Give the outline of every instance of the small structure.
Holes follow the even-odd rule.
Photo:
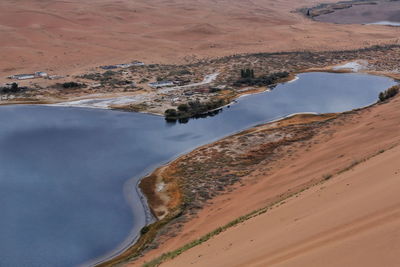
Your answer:
[[[96,89],[94,88],[99,88],[103,85],[100,83],[94,83],[90,85],[90,88]]]
[[[107,65],[105,66],[104,66],[99,67],[105,70],[108,70],[115,69],[118,67],[114,65]]]
[[[14,99],[16,97],[13,95],[0,95],[0,99],[1,101],[10,100]]]
[[[47,77],[49,78],[47,79],[53,80],[65,78],[63,76],[57,75],[52,75]]]
[[[141,66],[145,65],[145,63],[138,61],[133,61],[131,64],[134,66]]]
[[[120,68],[128,68],[134,66],[141,66],[146,65],[142,62],[138,61],[134,61],[130,63],[117,64],[115,65],[109,65],[101,66],[99,67],[105,70],[108,70]]]
[[[130,63],[126,63],[128,64],[120,64],[114,65],[118,68],[128,68],[134,65]]]
[[[194,90],[196,93],[201,93],[202,94],[211,92],[210,91],[210,89],[208,88],[198,88]]]
[[[49,75],[45,72],[43,72],[39,71],[32,74],[20,74],[14,75],[7,77],[10,79],[23,80],[39,78],[47,78],[48,76]]]
[[[23,80],[30,79],[34,79],[35,77],[35,75],[33,74],[16,74],[18,75],[14,75],[7,77],[10,79]]]
[[[192,91],[185,91],[184,94],[186,96],[190,96],[194,95],[194,92]]]
[[[35,72],[34,74],[35,78],[48,78],[49,75],[45,72],[44,72],[38,71],[40,72]]]
[[[166,87],[173,86],[175,85],[174,82],[170,81],[158,81],[156,82],[152,82],[148,84],[149,86],[153,88],[157,88]]]

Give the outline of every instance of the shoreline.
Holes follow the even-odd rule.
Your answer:
[[[275,72],[284,71],[294,75],[300,73],[317,71],[342,73],[347,72],[355,72],[386,76],[396,79],[400,79],[400,73],[393,59],[400,49],[400,45],[392,44],[393,45],[368,46],[361,49],[339,50],[332,51],[328,50],[273,53],[259,53],[237,54],[227,57],[223,57],[205,60],[195,64],[187,64],[176,66],[156,64],[156,68],[145,66],[139,70],[133,69],[127,70],[135,81],[142,77],[147,77],[151,80],[166,73],[178,72],[182,70],[190,70],[191,75],[179,77],[199,82],[193,84],[202,84],[211,80],[210,88],[215,87],[220,87],[220,91],[214,92],[195,92],[198,88],[189,90],[188,94],[182,91],[171,93],[169,88],[155,91],[148,89],[146,84],[139,82],[137,90],[122,86],[112,86],[107,83],[99,88],[86,87],[82,89],[73,89],[61,90],[48,84],[44,87],[30,86],[28,90],[15,93],[6,93],[4,98],[8,97],[12,100],[0,100],[0,105],[21,104],[32,104],[80,106],[85,107],[134,111],[165,116],[165,109],[176,108],[177,103],[186,103],[198,98],[204,102],[221,98],[227,100],[236,99],[242,95],[264,91],[266,88],[249,86],[247,91],[242,92],[246,86],[235,87],[234,83],[238,77],[238,68],[233,66],[240,64],[244,66],[250,61],[255,61],[254,70],[258,75],[271,74]],[[91,73],[85,73],[69,78],[74,81],[88,85],[98,80],[82,78],[86,75],[99,75],[104,78],[99,71],[93,69]],[[116,81],[124,81],[125,77],[120,70],[113,77]],[[265,64],[270,67],[264,69]]]
[[[155,223],[144,226],[152,228],[150,230],[155,230],[157,235],[159,230],[161,230],[163,226],[179,216],[182,211],[174,209],[167,214],[168,215],[159,219],[155,211],[159,207],[151,205],[152,202],[157,202],[158,195],[150,191],[146,194],[141,187],[142,183],[151,179],[150,184],[152,189],[157,188],[159,184],[155,182],[152,176],[158,177],[159,173],[164,169],[187,156],[192,152],[199,150],[206,147],[211,147],[216,143],[232,136],[241,134],[261,125],[271,125],[277,122],[284,121],[298,116],[307,115],[319,116],[323,117],[330,114],[317,114],[304,112],[306,113],[296,113],[264,123],[255,126],[248,129],[237,131],[221,139],[217,139],[209,143],[191,150],[182,153],[177,157],[157,167],[147,175],[142,177],[137,183],[137,188],[146,199],[147,208],[151,211],[151,213],[156,219]],[[129,246],[122,250],[120,254],[100,262],[93,266],[100,267],[113,266],[116,264],[120,264],[131,258],[139,256],[137,253],[141,253],[140,249],[144,248],[148,244],[147,241],[151,242],[148,237],[145,237],[146,242],[138,244],[134,242]],[[136,240],[139,242],[143,235],[139,235]],[[374,105],[373,103],[367,107]],[[343,112],[342,114],[347,112]]]
[[[195,150],[201,149],[203,146],[191,150],[182,153],[176,158],[171,160],[159,167],[156,166],[149,171],[148,175],[143,176],[138,182],[136,186],[136,190],[140,191],[145,198],[142,203],[146,207],[151,210],[153,210],[149,204],[148,196],[142,192],[140,188],[140,184],[149,176],[156,172],[160,168],[170,166],[174,162],[186,156]],[[112,252],[112,256],[108,256],[106,260],[102,260],[94,264],[94,266],[107,266],[108,262],[111,262],[123,255],[130,254],[130,250],[136,246],[137,242],[140,238],[140,236],[136,236],[134,241],[129,242],[129,244],[120,249],[116,253]],[[368,72],[355,72],[347,69],[337,70],[333,70],[331,65],[328,69],[319,68],[300,71],[295,73],[291,73],[291,75],[287,81],[280,82],[276,84],[291,82],[295,82],[298,74],[308,72],[323,72],[346,73],[353,73],[368,74]],[[233,102],[242,97],[253,94],[262,93],[268,90],[263,88],[264,89],[246,91],[236,95],[233,98]],[[52,105],[44,101],[40,103],[36,102],[28,101],[27,102],[15,103],[0,103],[7,105],[19,105],[17,104],[26,105]],[[308,113],[301,113],[299,114],[291,114],[287,116],[268,122],[262,123],[262,125],[270,124],[288,119],[297,115],[303,115]],[[212,141],[204,146],[210,146],[216,142],[220,141],[228,137],[244,132],[258,126],[256,125],[246,130],[235,132],[226,137]],[[161,229],[164,224],[168,223],[168,219],[167,221],[160,221],[156,226],[156,232]],[[168,218],[171,220],[175,218],[175,217],[179,215],[179,211]],[[363,109],[375,105],[375,103],[371,103],[370,105],[356,109],[357,110]],[[145,241],[143,244],[139,244],[139,247],[147,244]],[[379,75],[391,77],[384,73]],[[231,102],[225,106],[233,104]],[[139,111],[141,113],[145,113],[147,112]],[[116,110],[122,111],[124,110],[117,109]],[[80,107],[83,108],[90,108],[88,107]],[[161,115],[159,114],[152,114],[155,115]],[[109,109],[113,110],[112,108]]]
[[[151,197],[142,190],[141,185],[145,179],[156,173],[163,168],[170,166],[170,165],[191,153],[192,151],[199,150],[205,147],[211,146],[217,142],[238,134],[245,132],[257,126],[257,125],[248,129],[235,132],[221,139],[214,140],[207,144],[203,146],[198,147],[189,151],[183,152],[176,158],[172,159],[158,167],[156,166],[151,167],[147,174],[140,179],[135,186],[135,188],[139,194],[145,198],[143,200],[141,197],[141,201],[145,210],[150,210],[154,217],[158,218],[160,228],[166,223],[174,218],[178,215],[180,211],[172,214],[172,217],[166,217],[167,221],[163,221],[164,217],[160,218],[156,213],[154,208],[151,204]],[[113,261],[117,258],[129,251],[133,248],[141,237],[137,234],[132,241],[125,242],[121,247],[110,253],[112,255],[107,256],[105,260],[101,260],[91,265],[94,266],[108,266],[108,261]],[[276,122],[283,121],[297,116],[306,115],[310,115],[323,116],[327,114],[315,114],[304,112],[306,113],[300,113],[290,114],[286,116],[270,121],[260,124],[263,125],[268,125],[272,124]],[[288,80],[280,83],[285,83],[292,82],[298,79],[297,74],[293,74]],[[371,106],[375,105],[375,103],[371,103],[365,107],[357,108],[356,110],[364,109]],[[253,93],[246,92],[243,95],[239,95],[236,99]],[[254,93],[260,93],[265,92],[265,90],[264,91]],[[147,224],[145,227],[149,225]],[[160,229],[156,229],[157,231]]]
[[[159,185],[157,178],[161,177],[163,170],[186,157],[193,152],[201,150],[207,147],[211,147],[217,143],[236,135],[240,135],[260,126],[270,126],[276,123],[283,122],[293,119],[295,120],[298,118],[311,116],[318,120],[321,118],[322,122],[333,119],[333,120],[341,116],[346,114],[369,109],[380,104],[376,102],[374,102],[363,107],[358,108],[340,113],[330,114],[326,114],[306,113],[308,112],[290,114],[286,116],[251,127],[248,129],[237,131],[221,139],[218,139],[190,151],[181,153],[178,157],[167,162],[156,168],[150,173],[139,180],[138,185],[139,189],[147,199],[147,204],[153,215],[157,220],[153,230],[157,232],[166,224],[170,222],[182,213],[182,209],[174,207],[167,215],[163,214],[161,218],[157,216],[156,211],[159,207],[153,203],[158,201],[159,195],[153,193]],[[126,252],[130,258],[139,256],[138,251],[137,252],[134,243],[133,246],[127,248],[122,254],[115,257],[96,266],[114,266],[112,265],[125,262]],[[142,184],[148,182],[153,190],[153,192],[147,192],[143,189]],[[306,125],[314,122],[307,122],[307,118],[294,124],[301,124]],[[152,223],[149,227],[153,227]],[[165,183],[164,187],[168,185]]]
[[[376,109],[381,108],[388,108],[388,106],[395,105],[396,101],[398,104],[399,97],[397,96],[392,100],[386,101],[382,103],[377,103],[361,108],[356,109],[351,111],[347,111],[342,113],[337,114],[337,117],[331,119],[332,123],[330,124],[336,124],[333,122],[337,121],[341,121],[345,120],[349,124],[351,124],[351,120],[347,120],[348,118],[352,118],[357,117],[361,114],[367,114]],[[191,246],[192,243],[187,243],[192,241],[191,240],[187,240],[187,242],[181,243],[179,243],[183,246],[173,252],[169,249],[163,250],[166,254],[160,257],[162,257],[166,256],[167,257],[171,256],[174,257],[174,255],[178,255],[182,252],[181,249],[185,250],[189,247],[186,246]],[[355,160],[345,167],[344,166],[343,170],[346,170],[356,165],[353,164],[358,164],[358,162],[362,162],[364,160],[362,159],[355,161]],[[156,252],[156,254],[153,253],[152,256],[145,257],[145,260],[140,260],[141,264],[150,260],[154,259],[154,255],[156,255],[160,256],[162,254]],[[367,158],[371,155],[379,154],[383,150],[373,150],[376,152],[372,153],[368,153],[366,154]],[[192,242],[196,244],[197,246],[197,241],[201,240],[200,243],[204,242],[203,238],[204,238],[208,239],[209,237],[206,238],[204,235]],[[324,178],[326,176],[324,174],[324,176],[322,180],[329,179],[332,176],[330,176],[326,175],[328,178]],[[342,168],[336,172],[341,173]],[[381,147],[381,149],[388,149],[385,147]],[[135,263],[140,264],[136,262],[132,262],[136,267]],[[167,253],[169,250],[172,254]],[[199,151],[203,148],[198,148]],[[219,234],[220,231],[217,231],[218,229],[216,230]],[[246,130],[242,132],[245,132],[249,130]],[[300,191],[304,190],[300,188]],[[294,191],[292,190],[288,190],[292,192]],[[175,252],[178,254],[173,254]],[[315,184],[315,182],[311,184]],[[148,266],[152,266],[151,264]],[[306,186],[309,187],[309,185]],[[161,251],[163,251],[162,248]],[[214,144],[209,144],[212,145]]]
[[[365,203],[370,203],[366,206],[374,210],[373,215],[377,214],[376,210],[388,210],[381,207],[393,206],[393,201],[397,201],[398,190],[391,190],[391,201],[386,198],[387,190],[382,195],[382,190],[377,189],[384,184],[392,189],[399,188],[388,182],[375,178],[385,172],[385,178],[391,177],[391,179],[398,181],[396,158],[398,158],[399,152],[399,142],[395,142],[390,146],[376,152],[368,155],[355,164],[351,164],[340,171],[319,182],[312,184],[302,190],[296,191],[289,195],[285,196],[278,200],[244,215],[221,226],[193,241],[175,250],[169,251],[143,265],[147,267],[162,266],[186,266],[189,262],[194,264],[194,266],[207,266],[209,262],[215,263],[215,258],[224,263],[228,262],[237,264],[237,260],[241,261],[240,265],[245,265],[254,264],[254,259],[264,264],[274,258],[269,252],[276,246],[276,242],[271,243],[275,245],[268,246],[268,242],[276,236],[276,228],[280,229],[279,238],[285,240],[283,245],[296,243],[301,247],[304,242],[299,243],[298,239],[293,238],[293,234],[305,231],[307,234],[304,241],[306,242],[308,237],[315,237],[316,233],[321,233],[321,236],[326,236],[326,208],[328,203],[325,201],[327,196],[324,192],[336,184],[340,183],[341,190],[337,187],[332,191],[330,189],[331,203],[342,202],[337,207],[335,212],[329,211],[331,216],[339,216],[348,221],[340,226],[341,229],[345,228],[352,224],[353,220],[348,218],[352,216],[358,217],[362,217],[362,222],[368,221],[371,216],[360,216],[360,213],[365,215]],[[390,253],[386,250],[382,255],[389,255],[393,256],[390,262],[394,264],[398,264],[398,260],[395,256],[397,251],[393,246],[398,247],[398,243],[387,242]],[[303,216],[308,213],[311,207],[313,210],[312,214],[315,214],[314,210],[317,205],[321,216],[315,225],[320,224],[319,228],[307,228],[309,224],[315,223],[315,216]],[[297,260],[300,264],[293,264],[300,266],[309,266],[314,264],[316,259],[315,255],[310,257],[307,264],[302,264],[301,255],[304,253],[300,253],[291,257],[292,262]],[[354,206],[354,194],[360,193],[360,187],[365,187],[374,188],[375,193],[372,201],[368,190],[361,190],[363,199],[358,198],[358,203]],[[330,259],[331,264],[328,266],[336,266],[335,257],[345,255],[347,246],[340,246],[343,253],[336,253],[332,251],[335,256]],[[286,209],[293,204],[291,211],[278,216],[272,214],[278,210]],[[252,243],[259,238],[268,251],[263,253],[255,248],[260,247],[260,243]],[[244,240],[252,242],[250,246],[246,246],[243,250],[238,240]],[[363,231],[357,231],[359,225],[356,225],[356,231],[353,226],[347,233],[351,231],[350,235],[356,233],[367,234]],[[363,262],[381,258],[376,256],[376,250],[370,249],[372,254],[368,260]],[[269,219],[274,218],[263,233],[257,231],[266,225],[266,220],[271,220]],[[321,242],[319,247],[310,250],[319,250],[320,246],[328,247],[331,242],[325,239],[326,242]],[[348,265],[355,266],[359,261],[359,257],[355,256],[350,256],[354,263]],[[315,195],[312,199],[308,201],[308,205],[304,205],[305,196],[310,197],[310,193]],[[382,224],[376,225],[368,227],[368,231],[380,228]],[[362,175],[358,171],[360,167],[370,169]],[[380,158],[379,166],[384,164],[386,168],[376,168],[377,158]],[[299,222],[306,226],[302,231],[297,228]],[[229,250],[231,251],[226,251],[226,239],[231,244]],[[353,204],[352,208],[343,209],[343,204],[347,206],[351,203]],[[246,258],[244,261],[239,255],[245,251]],[[333,230],[338,229],[336,222],[332,221]],[[343,234],[341,240],[348,243],[347,235],[343,238]],[[392,154],[390,163],[385,155]],[[347,198],[343,199],[343,192],[347,193]],[[247,240],[243,238],[244,234],[244,230],[247,235]],[[264,233],[270,231],[268,239]],[[390,238],[390,233],[383,238],[385,239]],[[378,205],[373,205],[378,201],[383,201]],[[319,260],[321,265],[320,266],[324,265],[323,260]],[[288,223],[292,226],[288,231]],[[236,259],[231,259],[238,253]],[[353,186],[352,190],[345,190],[349,188]],[[298,231],[292,229],[294,225]],[[235,252],[230,250],[235,247]],[[286,260],[281,258],[281,263]],[[353,180],[355,176],[358,181]],[[279,251],[275,251],[279,256]],[[324,197],[320,198],[323,193]],[[303,221],[307,221],[306,225]],[[200,259],[198,255],[202,256]]]
[[[92,249],[94,243],[113,250],[85,261],[83,266],[134,266],[153,267],[163,263],[231,228],[273,209],[309,189],[339,175],[371,157],[400,144],[400,104],[400,93],[392,99],[380,82],[375,88],[385,90],[375,97],[378,101],[359,107],[348,96],[362,99],[368,84],[356,83],[352,87],[360,90],[341,90],[345,97],[335,102],[336,90],[325,90],[348,74],[334,76],[333,81],[321,79],[322,89],[309,83],[304,87],[320,89],[311,94],[301,92],[292,101],[290,95],[280,103],[274,98],[281,84],[292,83],[297,89],[299,75],[312,72],[376,75],[371,82],[381,76],[393,79],[400,91],[400,65],[399,12],[393,22],[374,19],[386,15],[400,7],[400,0],[339,0],[335,2],[278,0],[266,6],[261,2],[198,1],[194,2],[103,0],[94,5],[89,1],[26,2],[20,6],[12,0],[4,0],[1,27],[3,38],[0,67],[0,110],[4,105],[5,123],[18,124],[19,110],[34,127],[42,113],[67,114],[76,112],[78,116],[52,116],[64,128],[59,132],[64,138],[67,119],[75,125],[82,119],[89,127],[84,118],[88,113],[99,114],[101,124],[88,133],[88,137],[95,145],[83,150],[90,153],[94,146],[102,148],[117,165],[104,158],[114,168],[100,173],[119,181],[112,196],[118,196],[115,207],[124,208],[115,220],[101,219],[105,213],[94,217],[103,226],[95,229],[103,239],[81,242],[84,238],[78,235],[78,241]],[[197,103],[211,110],[169,123],[167,110],[183,111]],[[239,253],[220,262],[203,266],[240,264],[240,248]],[[265,77],[283,72],[290,74],[268,86]],[[195,264],[208,257],[205,252],[195,254],[194,260],[176,266]],[[98,178],[89,192],[96,193],[105,180]],[[151,162],[143,157],[136,163],[139,154],[151,149]],[[86,135],[80,132],[73,137],[87,146]],[[246,246],[243,238],[239,242],[226,238],[229,251],[233,243]],[[334,113],[301,112],[284,115],[287,111],[341,111]],[[37,139],[33,144],[45,148],[52,140],[44,138],[41,144]],[[252,73],[246,84],[239,73],[248,70]],[[251,118],[241,110],[243,101],[248,104]],[[274,228],[259,224],[259,235]],[[34,73],[35,79],[22,80],[23,73]],[[275,249],[280,250],[279,242],[265,238]],[[370,23],[360,23],[360,14],[360,9]],[[76,254],[86,256],[86,250],[75,247]],[[55,248],[60,249],[68,240],[64,237]],[[117,240],[113,249],[106,234]],[[334,109],[353,104],[353,110]],[[308,213],[304,211],[294,219],[302,220]],[[123,227],[116,227],[117,218],[123,219]],[[210,119],[210,124],[199,121],[213,116],[222,116]],[[4,246],[11,246],[15,238],[11,237]],[[126,67],[138,61],[144,65]],[[109,130],[112,134],[98,141]],[[119,164],[128,164],[127,169],[119,168]],[[38,252],[31,251],[38,259],[42,258]],[[267,249],[265,244],[252,249]],[[62,249],[72,259],[73,253]],[[111,191],[108,183],[102,190]],[[172,83],[171,87],[156,87]],[[299,105],[306,98],[306,106]],[[101,250],[95,246],[93,254]],[[330,21],[329,16],[340,22]],[[277,237],[286,242],[283,235]]]

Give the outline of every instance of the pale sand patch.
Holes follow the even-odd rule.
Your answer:
[[[337,66],[335,66],[331,69],[336,70],[350,70],[354,72],[357,72],[368,69],[368,62],[363,60],[359,60],[357,61],[349,62],[345,64]]]

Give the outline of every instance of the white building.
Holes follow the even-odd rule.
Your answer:
[[[35,77],[35,75],[33,74],[17,74],[19,75],[14,75],[7,77],[10,79],[24,80],[29,79],[34,79]]]
[[[38,71],[40,72],[35,72],[34,76],[37,78],[47,78],[48,76],[49,75],[45,72],[42,72]]]
[[[153,82],[148,84],[149,86],[153,88],[157,88],[166,87],[173,86],[175,85],[174,82],[170,81],[159,81],[157,82]]]
[[[36,72],[33,74],[20,74],[14,75],[7,77],[10,79],[23,80],[39,78],[47,78],[48,76],[49,75],[45,72],[42,72],[38,71],[40,72]]]

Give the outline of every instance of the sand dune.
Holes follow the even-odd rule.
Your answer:
[[[334,174],[370,156],[394,146],[400,144],[400,98],[396,97],[389,103],[372,107],[358,112],[354,112],[331,122],[323,127],[318,135],[314,136],[309,142],[296,145],[290,148],[289,156],[269,165],[268,171],[260,164],[259,170],[244,179],[244,185],[236,187],[234,191],[213,199],[212,204],[200,211],[197,217],[184,224],[179,235],[171,238],[157,248],[149,252],[142,258],[131,264],[137,266],[158,256],[165,252],[174,250],[253,210],[263,207],[277,200],[282,195],[299,190],[311,184],[325,176]],[[320,232],[326,231],[337,226],[333,224],[336,218],[343,218],[342,224],[349,223],[356,219],[375,211],[368,208],[372,203],[362,195],[364,191],[356,192],[356,187],[351,187],[354,191],[354,197],[359,198],[364,197],[347,210],[332,210],[318,218],[318,213],[312,215],[317,205],[330,207],[325,203],[318,203],[326,198],[321,198],[316,203],[298,204],[303,206],[293,219],[297,218],[310,217],[307,221],[312,227],[294,231],[282,236],[283,243],[275,243],[281,238],[280,233],[275,239],[271,240],[275,232],[282,233],[290,230],[291,225],[277,223],[274,227],[259,225],[253,229],[264,243],[258,249],[246,251],[246,247],[239,247],[246,252],[238,254],[236,260],[229,261],[232,255],[220,252],[217,256],[204,252],[195,254],[198,248],[183,254],[181,263],[179,256],[173,263],[177,266],[187,266],[183,263],[192,262],[194,255],[200,260],[210,259],[220,263],[227,261],[223,266],[232,266],[228,263],[240,263],[239,258],[243,257],[243,264],[250,264],[252,260],[258,261],[275,259],[274,250],[286,244],[294,244],[298,241],[296,235],[308,240]],[[364,165],[369,168],[372,176],[367,179],[377,179],[377,183],[383,182],[383,185],[373,184],[365,190],[374,190],[375,186],[384,186],[393,184],[385,184],[386,178],[391,172],[386,171],[400,167],[400,161],[394,159],[381,167],[368,161]],[[292,216],[288,210],[286,215],[274,219],[271,225],[282,219]],[[374,244],[355,244],[353,249],[366,247]],[[201,261],[202,266],[222,266]],[[213,243],[213,239],[201,246],[202,250]],[[398,202],[388,199],[386,205],[390,206]],[[215,239],[229,241],[230,237],[215,237]],[[391,250],[379,252],[391,257]],[[399,245],[399,239],[393,238],[389,241]],[[342,194],[334,195],[338,198],[334,202],[342,200]],[[353,216],[347,222],[345,214],[353,214]],[[343,251],[346,246],[337,245],[338,250]],[[346,177],[354,172],[350,171],[339,177]],[[324,184],[312,190],[317,190],[328,185]],[[309,266],[325,266],[323,263]],[[341,178],[334,177],[331,183]],[[362,175],[353,179],[364,179]],[[315,223],[310,216],[316,216]],[[365,266],[349,264],[344,266]],[[386,196],[385,192],[376,197]],[[265,243],[269,243],[269,247],[263,247]],[[205,257],[198,257],[200,253]],[[270,216],[269,212],[264,216]]]
[[[227,231],[207,242],[193,249],[162,266],[321,266],[400,266],[400,260],[398,254],[400,247],[400,161],[400,146],[382,154],[327,182],[288,200],[284,204],[274,208],[268,212]]]
[[[193,58],[216,57],[238,53],[313,50],[348,49],[386,43],[399,43],[400,28],[375,25],[338,25],[312,21],[293,11],[298,8],[318,4],[319,0],[145,0],[0,0],[0,83],[5,81],[4,77],[11,74],[41,70],[56,74],[75,74],[99,65],[141,60],[150,63],[181,63]],[[395,147],[320,186],[313,188],[262,215],[235,227],[164,265],[173,266],[399,266],[400,235],[399,164],[400,148]],[[213,199],[213,204],[200,211],[197,217],[183,225],[181,234],[167,241],[134,264],[138,264],[162,253],[176,248],[254,209],[265,206],[280,195],[310,183],[328,173],[335,173],[353,162],[400,143],[400,97],[388,104],[375,106],[334,122],[315,138],[308,147],[299,146],[292,157],[276,163],[271,175],[266,177],[263,170],[248,177],[245,185],[239,186],[231,193]]]
[[[156,0],[148,1],[74,0],[57,1],[53,0],[2,0],[0,4],[0,83],[4,76],[20,72],[29,72],[39,70],[63,74],[73,74],[103,64],[123,62],[136,59],[156,63],[180,63],[189,58],[215,57],[238,53],[298,50],[320,50],[362,47],[379,43],[398,42],[399,30],[392,27],[351,25],[337,25],[313,22],[292,11],[298,8],[317,4],[318,0],[271,0],[221,1],[205,0],[201,1],[189,0]]]

